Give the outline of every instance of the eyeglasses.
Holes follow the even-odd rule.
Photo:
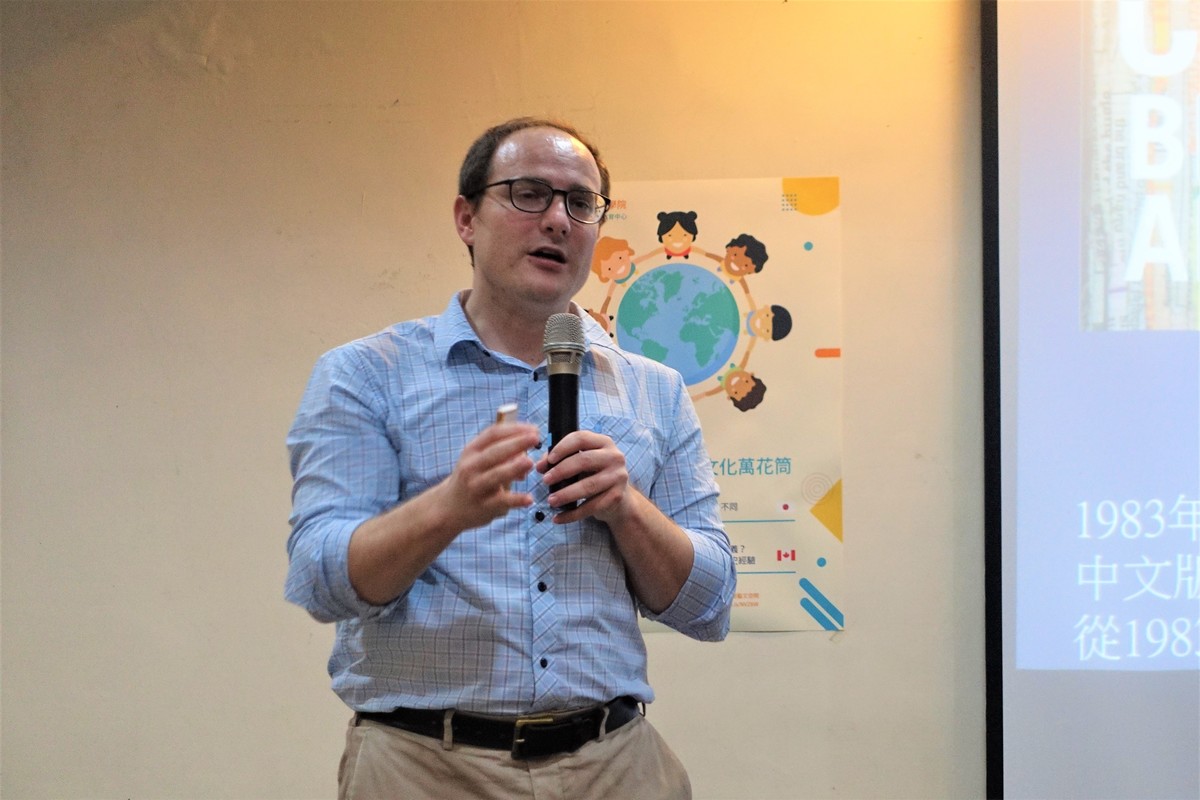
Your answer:
[[[529,213],[542,213],[550,207],[555,196],[560,194],[564,196],[566,211],[571,218],[581,223],[590,224],[598,223],[604,216],[611,202],[609,198],[595,192],[579,189],[556,189],[541,180],[529,178],[517,178],[496,182],[484,186],[481,192],[493,187],[504,185],[508,185],[511,205],[518,210]]]

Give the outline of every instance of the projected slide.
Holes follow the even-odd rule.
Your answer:
[[[1194,800],[1200,796],[1200,370],[1200,149],[1200,1],[1002,0],[996,5],[999,265],[1002,702],[1002,796],[1011,800]]]
[[[1020,70],[1020,190],[1015,382],[1008,383],[1016,398],[1016,666],[1020,669],[1197,670],[1200,666],[1200,283],[1197,253],[1200,242],[1200,154],[1197,147],[1200,80],[1200,3],[1098,2],[1075,4],[1076,41],[1063,50],[1060,31],[1026,29],[1019,48],[1040,68]]]
[[[1082,266],[1083,324],[1089,330],[1200,330],[1199,283],[1196,278],[1197,219],[1195,199],[1198,184],[1196,137],[1197,92],[1200,87],[1200,64],[1197,60],[1197,23],[1200,19],[1200,5],[1126,2],[1090,4],[1084,26],[1088,40],[1085,109],[1087,245]]]

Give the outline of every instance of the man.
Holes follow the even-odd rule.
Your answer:
[[[546,319],[555,313],[582,313],[571,300],[586,281],[607,201],[608,173],[596,150],[567,125],[522,117],[491,129],[472,144],[461,171],[453,218],[473,263],[471,288],[453,297],[442,315],[406,322],[329,352],[318,361],[288,438],[295,484],[286,596],[320,620],[338,623],[330,670],[335,691],[354,711],[339,774],[340,797],[690,797],[686,771],[638,710],[652,700],[638,612],[701,640],[721,640],[727,634],[735,574],[717,509],[715,485],[696,417],[679,374],[618,349],[594,321],[582,314],[588,347],[580,378],[579,428],[547,452],[548,384],[542,349]],[[493,422],[498,405],[517,402],[521,422]]]

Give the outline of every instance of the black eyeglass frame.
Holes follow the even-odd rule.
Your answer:
[[[544,213],[553,204],[555,196],[563,194],[565,210],[572,219],[583,224],[597,224],[601,222],[611,205],[611,199],[599,193],[584,189],[557,189],[545,181],[535,178],[520,177],[494,182],[483,186],[475,195],[479,195],[488,189],[499,186],[506,185],[509,189],[509,199],[512,206],[519,211],[536,214]],[[536,184],[545,187],[551,191],[544,206],[539,209],[523,208],[517,203],[513,188],[514,184],[523,182]],[[596,219],[588,220],[577,217],[572,211],[570,195],[581,195],[598,198],[602,201],[602,207]]]

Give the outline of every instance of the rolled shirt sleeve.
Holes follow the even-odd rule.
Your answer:
[[[650,499],[688,535],[693,545],[694,559],[690,574],[673,603],[661,613],[655,614],[643,606],[640,612],[649,619],[660,622],[690,637],[703,641],[721,641],[728,635],[736,575],[730,544],[719,516],[718,489],[704,443],[697,415],[680,378],[677,389],[675,407],[670,417],[675,422],[669,437],[667,453],[661,473],[649,493]]]
[[[329,622],[356,617],[368,619],[386,612],[388,606],[374,606],[360,599],[349,581],[347,555],[350,538],[359,525],[399,502],[400,469],[397,452],[386,431],[387,406],[382,388],[353,343],[325,353],[315,366],[287,439],[293,483],[292,532],[288,540],[289,566],[284,597],[306,609],[318,621]]]

